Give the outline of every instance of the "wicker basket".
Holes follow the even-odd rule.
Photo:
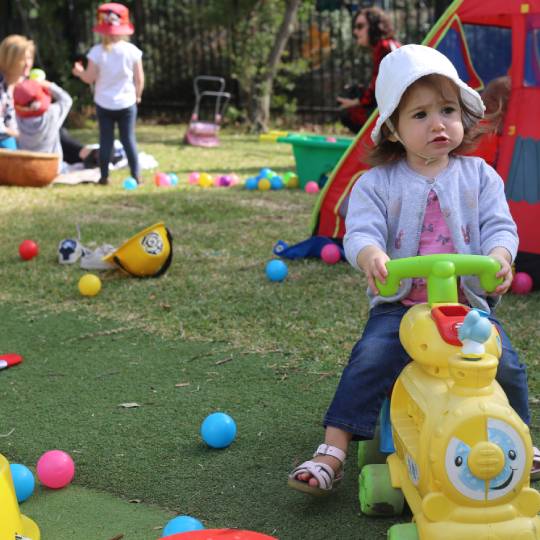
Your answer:
[[[49,185],[58,174],[59,156],[55,154],[36,152],[17,150],[16,151],[10,150],[0,149],[0,184],[27,187],[41,187]]]

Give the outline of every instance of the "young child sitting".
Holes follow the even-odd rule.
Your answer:
[[[427,301],[426,283],[421,280],[404,280],[395,296],[386,298],[379,294],[375,281],[385,282],[387,272],[385,264],[388,260],[437,253],[452,253],[489,255],[501,263],[497,277],[503,279],[492,297],[487,295],[472,276],[460,279],[460,302],[490,312],[489,318],[499,329],[503,351],[498,364],[497,378],[515,411],[526,424],[530,423],[526,370],[493,312],[499,297],[507,291],[512,281],[511,264],[516,255],[518,244],[517,231],[505,197],[503,181],[495,171],[480,158],[460,156],[471,146],[471,130],[484,114],[484,105],[478,93],[465,84],[448,58],[434,49],[418,45],[407,45],[392,52],[382,60],[376,86],[376,98],[380,115],[371,135],[375,144],[369,159],[375,167],[363,174],[353,187],[346,216],[345,253],[352,266],[363,271],[367,277],[370,314],[362,336],[355,345],[324,420],[325,440],[317,449],[313,458],[296,467],[289,476],[289,487],[313,494],[330,493],[341,478],[343,466],[350,440],[372,439],[382,404],[400,373],[410,360],[399,340],[399,326],[404,315],[412,305]],[[539,456],[536,450],[531,477],[537,477],[539,470]]]
[[[72,99],[69,94],[57,85],[48,81],[37,81],[28,79],[16,84],[14,91],[15,108],[19,130],[18,146],[20,150],[25,150],[58,154],[60,158],[59,163],[59,173],[62,167],[62,148],[60,140],[60,129],[72,105]]]

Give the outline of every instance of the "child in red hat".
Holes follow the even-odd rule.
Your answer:
[[[101,173],[100,184],[108,184],[109,164],[113,148],[115,123],[119,126],[120,138],[126,153],[132,177],[139,182],[140,172],[135,133],[135,126],[137,114],[137,104],[140,103],[144,85],[144,73],[142,65],[142,51],[126,40],[133,34],[134,28],[129,19],[129,11],[126,6],[116,3],[106,3],[99,7],[97,13],[97,23],[92,30],[101,35],[101,43],[92,47],[87,56],[88,62],[86,70],[79,61],[73,65],[72,73],[88,84],[94,84],[94,96],[99,126],[100,147],[99,158]]]
[[[18,148],[24,150],[59,154],[60,158],[58,171],[61,172],[63,157],[62,147],[60,139],[60,129],[72,105],[72,99],[69,94],[57,85],[46,80],[40,81],[26,79],[16,85],[14,91],[14,98],[15,108],[19,130]]]

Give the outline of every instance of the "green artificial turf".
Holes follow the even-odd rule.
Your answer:
[[[265,278],[264,267],[278,238],[293,243],[307,238],[315,197],[296,190],[252,192],[237,188],[206,190],[186,184],[189,172],[235,172],[244,179],[266,165],[281,173],[295,167],[289,145],[261,143],[253,136],[224,131],[219,148],[208,150],[181,146],[182,126],[139,126],[137,132],[141,150],[156,156],[161,170],[179,174],[179,188],[157,188],[152,181],[153,170],[144,173],[145,185],[129,193],[120,187],[127,171],[114,172],[111,186],[55,186],[43,189],[1,188],[0,245],[0,352],[18,352],[26,358],[21,365],[0,372],[0,452],[11,461],[33,466],[44,451],[58,447],[71,453],[77,466],[74,484],[59,493],[39,489],[21,508],[38,522],[47,540],[108,540],[121,533],[128,540],[157,539],[167,519],[176,514],[191,514],[209,527],[237,527],[255,530],[286,540],[383,539],[394,520],[362,517],[357,500],[357,472],[352,450],[342,488],[328,499],[313,499],[286,488],[287,472],[310,456],[323,437],[320,422],[367,315],[364,279],[346,263],[330,266],[313,259],[288,262],[289,274],[284,283],[271,283]],[[59,240],[76,235],[76,223],[81,227],[83,243],[119,245],[147,225],[163,220],[174,236],[173,263],[164,278],[140,280],[114,272],[99,273],[104,285],[98,297],[81,298],[76,287],[84,272],[76,265],[59,266],[55,255]],[[537,370],[540,349],[538,324],[539,294],[506,297],[498,313],[529,371],[534,439],[540,438],[537,422],[540,392]],[[219,409],[232,415],[238,426],[237,440],[226,450],[211,450],[200,440],[199,425],[206,415]],[[20,261],[16,248],[25,237],[38,241],[40,256],[28,262]],[[94,128],[75,133],[90,143],[96,140]],[[66,507],[61,520],[57,509]]]

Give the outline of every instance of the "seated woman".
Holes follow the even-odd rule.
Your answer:
[[[342,109],[340,117],[342,124],[354,133],[358,132],[376,107],[375,96],[375,83],[382,59],[389,53],[400,46],[399,42],[394,39],[394,30],[389,15],[377,7],[369,7],[360,10],[354,19],[353,26],[353,32],[358,46],[370,49],[372,53],[373,66],[371,79],[367,87],[354,85],[346,89],[347,96],[338,96],[337,100]]]
[[[13,89],[16,83],[23,77],[27,77],[32,65],[34,54],[34,43],[23,36],[14,34],[6,37],[0,44],[0,148],[5,148],[14,150],[17,148],[16,139],[19,134],[17,126],[13,101]]]

